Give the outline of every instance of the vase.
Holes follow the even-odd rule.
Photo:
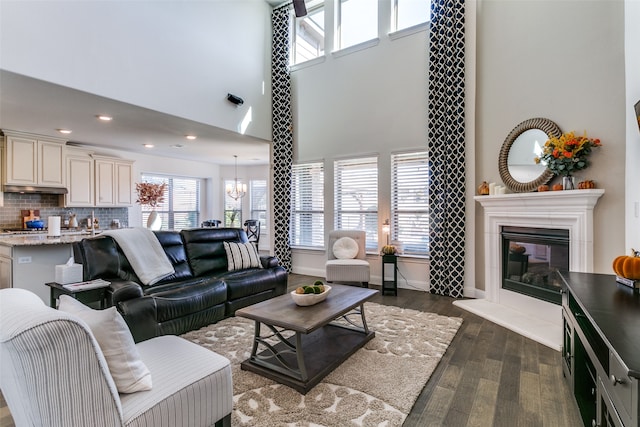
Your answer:
[[[148,219],[147,220],[147,228],[153,230],[160,230],[162,225],[162,219],[154,209],[149,215]]]
[[[562,179],[563,190],[573,190],[576,188],[575,183],[575,177],[571,176],[564,176]]]

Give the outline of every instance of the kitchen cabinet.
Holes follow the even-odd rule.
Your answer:
[[[57,138],[4,130],[5,137],[4,146],[3,173],[3,180],[5,184],[16,185],[29,185],[55,187],[65,187],[65,140]]]
[[[563,373],[573,392],[585,426],[616,427],[640,427],[640,397],[639,391],[640,369],[640,295],[632,289],[616,283],[613,275],[578,273],[561,273],[565,285],[563,289],[563,309],[564,339],[562,354]]]
[[[131,206],[133,203],[133,161],[94,155],[95,163],[95,206]]]
[[[0,247],[0,289],[4,288],[8,288],[12,287],[12,251],[10,247]]]
[[[94,160],[91,156],[91,152],[83,150],[69,148],[67,151],[66,161],[67,185],[68,192],[65,196],[65,206],[70,207],[90,207],[94,206],[94,179]]]

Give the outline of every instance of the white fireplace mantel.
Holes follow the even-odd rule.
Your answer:
[[[524,335],[555,348],[559,348],[561,341],[561,310],[560,306],[507,290],[502,289],[502,239],[501,232],[503,226],[527,227],[569,230],[569,271],[592,272],[593,264],[593,210],[598,200],[604,193],[604,189],[589,189],[506,194],[473,197],[484,208],[485,287],[484,300],[472,300],[462,301],[460,306]],[[506,313],[506,319],[500,319],[502,310]],[[483,316],[482,311],[487,311],[487,316]]]

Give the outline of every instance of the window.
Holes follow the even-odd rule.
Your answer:
[[[391,198],[391,213],[392,217],[391,228],[392,240],[396,240],[402,243],[405,254],[428,255],[429,233],[429,219],[428,186],[429,180],[428,159],[426,151],[393,154],[391,158],[392,167]]]
[[[290,64],[293,65],[301,63],[324,55],[325,47],[324,16],[324,4],[315,6],[311,5],[308,10],[307,15],[303,17],[293,19],[292,44],[290,59]]]
[[[371,251],[377,251],[378,239],[378,223],[377,219],[378,197],[378,172],[377,157],[361,158],[335,161],[334,165],[335,229],[342,229],[366,230],[366,250]]]
[[[393,21],[391,27],[393,31],[397,31],[430,21],[430,0],[392,0],[393,4]]]
[[[224,227],[238,228],[242,228],[243,221],[242,220],[242,198],[234,199],[227,194],[225,189],[224,206],[224,222],[223,220]],[[223,189],[234,188],[236,184],[236,180],[225,180]]]
[[[337,7],[337,35],[336,40],[338,43],[337,49],[343,49],[378,37],[378,2],[369,0],[339,0]]]
[[[178,230],[198,227],[200,223],[200,179],[150,175],[142,175],[142,181],[153,183],[167,183],[164,201],[155,208],[155,209],[162,219],[162,229],[169,230]],[[154,208],[147,206],[142,206],[142,216],[143,224],[146,224],[149,214]]]
[[[267,228],[267,220],[266,216],[267,208],[267,180],[252,180],[250,183],[250,219],[256,219],[260,221],[260,230],[261,234],[264,234]]]
[[[292,165],[291,206],[290,245],[307,247],[324,248],[324,166],[322,162]]]

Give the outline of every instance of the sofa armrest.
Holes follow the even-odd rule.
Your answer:
[[[117,307],[119,311],[122,315],[130,330],[135,342],[141,342],[159,335],[158,331],[157,310],[155,298],[148,296],[120,302]]]
[[[280,263],[278,258],[274,256],[260,256],[260,260],[263,268],[272,268],[277,267]]]
[[[110,304],[117,307],[120,302],[136,298],[141,298],[144,294],[141,285],[135,282],[131,281],[127,281],[111,280],[111,283],[109,287],[109,294]]]

